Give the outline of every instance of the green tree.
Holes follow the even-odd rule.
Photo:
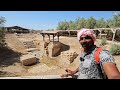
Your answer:
[[[95,19],[92,17],[91,17],[87,20],[86,24],[86,28],[94,29],[93,28],[95,27],[96,23],[96,19]]]
[[[115,13],[117,14],[113,14],[114,26],[115,27],[120,27],[120,13]],[[115,39],[120,40],[120,30],[117,30],[115,37]]]
[[[106,20],[105,22],[104,18],[102,18],[96,21],[96,27],[99,28],[103,28],[107,27],[106,24]]]
[[[114,19],[111,19],[107,20],[107,22],[108,26],[112,28],[115,27],[115,20]]]
[[[5,39],[4,41],[5,33],[4,24],[6,20],[5,19],[4,17],[0,17],[0,48],[4,47],[5,45]]]
[[[86,21],[85,18],[81,18],[81,20],[80,18],[77,24],[77,28],[78,30],[82,28],[85,28]]]
[[[120,13],[116,13],[118,14],[113,14],[113,18],[115,25],[115,27],[120,27]]]
[[[69,23],[66,21],[62,22],[59,22],[58,25],[57,29],[60,30],[67,30],[69,27]]]
[[[75,26],[76,28],[75,23],[74,21],[70,21],[69,23],[68,21],[69,27],[68,29],[71,30],[75,30]]]

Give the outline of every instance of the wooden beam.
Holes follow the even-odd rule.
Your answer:
[[[117,29],[112,29],[111,27],[111,29],[113,33],[112,41],[114,41],[115,35]]]
[[[48,33],[49,40],[50,42],[50,35]]]
[[[43,39],[43,41],[45,41],[44,37],[45,37],[44,33],[42,33]]]

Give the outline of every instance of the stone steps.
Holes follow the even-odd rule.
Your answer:
[[[26,48],[36,48],[36,47],[33,41],[24,41],[23,44]]]

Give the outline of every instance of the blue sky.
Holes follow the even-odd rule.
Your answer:
[[[56,29],[56,28],[58,24],[58,22],[63,21],[68,21],[72,20],[73,21],[79,17],[83,17],[87,19],[88,18],[92,16],[96,19],[105,18],[103,19],[108,19],[112,18],[113,13],[117,13],[120,12],[120,11],[0,11],[0,16],[5,17],[6,21],[5,26],[19,26],[30,29],[43,30],[52,29]]]

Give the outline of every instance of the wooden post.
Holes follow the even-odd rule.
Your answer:
[[[58,39],[58,43],[59,41],[59,35],[57,35]]]
[[[111,29],[113,33],[112,41],[114,41],[116,30],[117,29]]]
[[[53,35],[53,43],[54,41],[54,33]]]
[[[59,41],[59,33],[58,31],[56,35],[58,38],[58,43]]]
[[[50,42],[50,35],[48,33],[49,40]]]
[[[100,33],[100,37],[99,37],[101,40],[101,34],[102,30],[98,29],[98,30]]]
[[[70,38],[70,30],[68,30],[69,36]]]
[[[45,41],[44,37],[45,37],[44,33],[42,33],[43,39],[43,41]]]

